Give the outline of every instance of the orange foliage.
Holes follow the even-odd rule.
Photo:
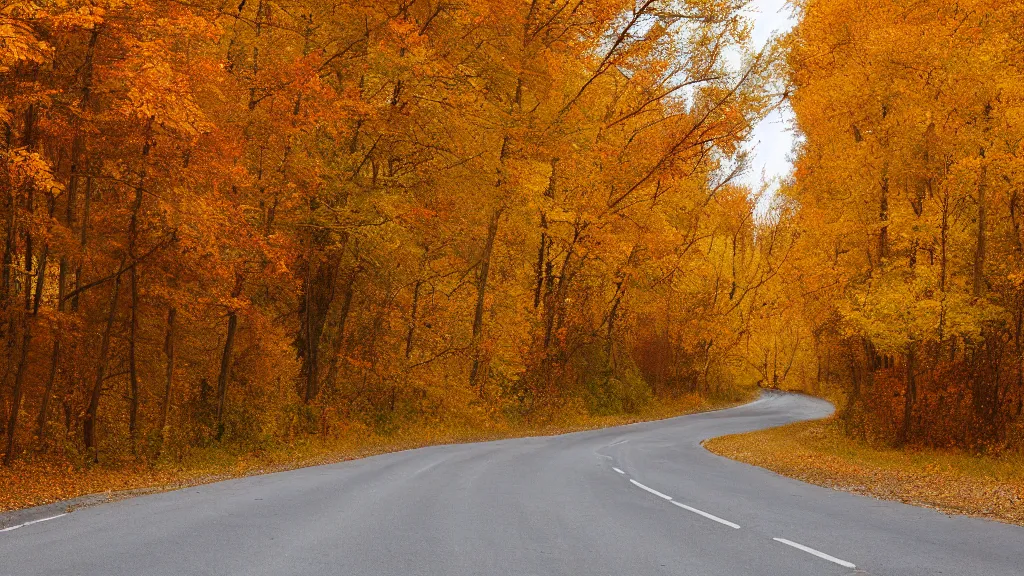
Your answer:
[[[995,0],[901,2],[897,0],[808,0],[800,3],[802,22],[788,40],[792,103],[804,141],[800,147],[795,183],[785,192],[799,220],[804,241],[797,273],[810,282],[803,296],[807,333],[813,336],[813,356],[806,359],[817,370],[817,383],[842,390],[846,398],[842,413],[850,432],[877,441],[999,450],[1013,443],[1013,429],[1024,407],[1024,293],[1018,280],[1024,260],[1024,239],[1021,228],[1024,176],[1024,62],[1020,32],[1024,27],[1024,9],[1019,1]]]
[[[343,436],[356,424],[383,434],[436,422],[542,421],[560,415],[638,413],[653,403],[693,392],[728,397],[753,381],[736,348],[793,237],[753,218],[753,200],[733,182],[742,165],[739,147],[767,106],[777,47],[753,54],[741,2],[590,1],[553,3],[323,0],[222,2],[72,0],[65,2],[7,2],[0,10],[0,238],[4,239],[0,303],[0,425],[7,464],[33,451],[70,462],[186,459],[191,451],[234,443],[252,450],[308,435]],[[744,54],[742,70],[729,67],[726,46]]]

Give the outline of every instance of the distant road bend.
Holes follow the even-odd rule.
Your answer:
[[[823,401],[797,395],[767,394],[754,403],[727,410],[617,428],[552,437],[432,447],[336,464],[228,481],[86,508],[62,516],[59,506],[0,516],[0,576],[58,575],[245,575],[439,576],[490,575],[643,576],[647,575],[726,576],[821,576],[855,574],[898,576],[1007,576],[1024,574],[1024,528],[862,497],[813,486],[708,453],[699,444],[707,438],[827,416],[833,408]]]

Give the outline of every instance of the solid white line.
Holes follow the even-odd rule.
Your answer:
[[[630,478],[630,482],[636,486],[650,493],[667,500],[671,501],[672,497],[666,495],[644,485]]]
[[[837,558],[814,549],[786,539],[778,538],[772,538],[776,541],[787,545],[821,558],[850,569],[855,569],[857,565]]]
[[[740,526],[732,522],[723,519],[706,512],[700,510],[675,501],[671,502],[677,506],[684,509],[719,523],[735,529],[740,529]]]
[[[19,528],[55,519],[67,515],[67,513],[63,513],[58,515],[49,517],[26,522],[25,523],[1,529],[0,528],[0,532],[5,532],[12,531]]]
[[[624,471],[616,467],[613,467],[613,470],[618,473],[623,475],[625,474]]]

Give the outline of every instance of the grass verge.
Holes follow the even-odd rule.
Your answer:
[[[946,513],[972,515],[1024,526],[1024,454],[1010,453],[997,457],[933,450],[903,450],[878,448],[845,436],[835,419],[793,424],[778,428],[711,439],[703,445],[713,453],[768,469],[783,475],[825,487],[937,509]]]
[[[507,422],[493,423],[475,427],[438,425],[410,427],[389,435],[376,435],[364,429],[351,431],[336,438],[299,437],[290,442],[281,442],[256,452],[226,445],[192,451],[181,462],[162,462],[156,465],[122,460],[87,466],[77,466],[64,460],[38,456],[16,461],[11,468],[0,468],[0,512],[15,510],[63,501],[87,495],[106,494],[108,500],[137,494],[174,489],[239,477],[282,471],[355,459],[431,445],[486,441],[517,437],[553,435],[668,418],[698,412],[723,408],[753,399],[754,390],[733,399],[710,401],[693,395],[654,403],[638,414],[585,417],[577,416],[553,423],[513,425]]]

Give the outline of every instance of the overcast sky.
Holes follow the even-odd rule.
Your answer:
[[[750,168],[744,176],[744,183],[755,189],[759,188],[763,181],[770,181],[789,175],[792,169],[790,158],[794,140],[791,123],[791,112],[787,105],[784,109],[773,113],[756,126],[748,147],[751,151]],[[787,32],[795,23],[791,9],[784,0],[752,0],[751,7],[756,24],[752,38],[759,48],[774,34]]]

